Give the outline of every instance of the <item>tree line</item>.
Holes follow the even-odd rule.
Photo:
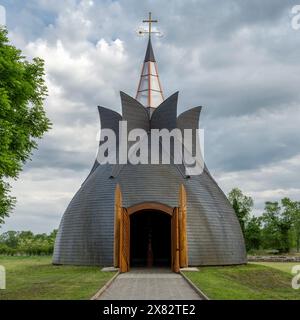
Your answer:
[[[286,197],[278,201],[271,202],[269,201],[265,202],[265,206],[262,215],[256,216],[252,214],[254,203],[252,198],[243,194],[241,190],[237,188],[233,188],[228,195],[228,198],[233,207],[236,214],[239,220],[244,237],[245,238],[246,248],[249,253],[259,250],[269,250],[275,253],[287,253],[294,249],[296,249],[299,253],[300,245],[300,201],[293,201]]]
[[[54,244],[57,232],[57,230],[53,230],[51,233],[47,234],[46,233],[40,234],[34,234],[30,231],[8,231],[0,235],[0,254],[5,255],[51,255],[53,252]]]
[[[263,212],[259,217],[252,214],[254,203],[252,198],[243,194],[239,188],[233,188],[227,196],[239,220],[245,240],[246,248],[248,253],[254,253],[260,250],[269,250],[275,253],[288,253],[293,249],[300,250],[300,202],[285,198],[280,201],[270,202],[265,202],[265,207]],[[34,234],[30,231],[8,231],[0,235],[0,254],[9,255],[52,255],[57,230],[53,230],[50,234]]]

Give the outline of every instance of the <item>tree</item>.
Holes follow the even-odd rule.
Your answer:
[[[6,181],[7,178],[17,178],[27,160],[29,160],[33,149],[37,148],[37,139],[42,138],[43,134],[50,129],[51,124],[45,113],[43,106],[44,100],[47,94],[47,90],[44,80],[44,63],[42,59],[34,58],[32,62],[26,61],[20,50],[19,50],[9,43],[6,29],[0,28],[0,224],[4,222],[4,217],[7,217],[15,204],[15,199],[9,195],[10,186]]]
[[[50,233],[49,238],[49,242],[50,240],[53,244],[55,242],[58,230],[56,229],[55,229]]]
[[[247,223],[245,231],[245,239],[247,252],[248,251],[252,249],[256,249],[256,250],[260,248],[262,239],[261,232],[261,217],[258,217],[252,216]]]
[[[0,226],[3,222],[4,224],[4,217],[7,217],[10,210],[14,207],[15,203],[15,198],[9,195],[10,187],[10,185],[2,180],[2,178],[0,175]],[[1,145],[0,148],[1,150]],[[1,136],[1,132],[0,134]],[[1,158],[1,154],[0,156]],[[1,167],[1,163],[0,165]]]
[[[266,248],[272,248],[276,249],[280,252],[288,252],[290,248],[289,233],[292,227],[292,220],[290,214],[286,211],[282,211],[282,207],[280,206],[278,202],[265,202],[265,208],[264,212],[262,216],[262,220],[264,225],[263,227],[264,245]]]
[[[296,242],[297,252],[299,252],[300,250],[300,202],[297,202],[297,204],[295,210],[293,212],[293,226],[296,238]]]
[[[48,255],[53,253],[55,238],[56,233],[57,235],[57,230],[53,230],[49,235],[45,233],[41,234],[34,234],[30,231],[8,231],[0,235],[0,254],[11,255],[19,254],[32,255]]]
[[[296,242],[297,252],[299,252],[300,248],[300,202],[296,201],[292,201],[292,200],[288,198],[285,198],[281,200],[285,216],[289,218],[291,221],[293,232],[295,236]]]
[[[20,240],[25,239],[33,239],[34,237],[34,236],[33,232],[29,231],[21,231],[20,233],[19,231],[18,237]]]
[[[242,191],[237,188],[233,188],[228,195],[228,198],[237,216],[241,226],[242,231],[245,237],[245,228],[248,221],[249,220],[251,211],[253,207],[253,200],[251,197],[243,195]]]
[[[11,248],[17,248],[19,240],[19,235],[17,231],[8,231],[0,235],[0,243],[2,243],[6,245]]]

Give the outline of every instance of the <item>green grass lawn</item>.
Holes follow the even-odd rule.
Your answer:
[[[194,284],[200,288],[210,299],[227,300],[254,300],[279,299],[300,300],[300,290],[296,290],[291,287],[291,281],[293,276],[290,272],[290,266],[279,266],[276,268],[260,264],[250,264],[239,266],[211,267],[201,267],[198,272],[184,272]],[[271,263],[274,265],[277,263]]]
[[[291,269],[292,271],[293,266],[298,265],[300,265],[300,262],[251,262],[252,264],[263,265],[265,266],[274,268],[288,273],[291,274]]]
[[[6,268],[6,290],[0,290],[0,300],[9,299],[89,299],[116,273],[112,272],[102,272],[99,267],[63,266],[53,266],[51,263],[51,257],[46,256],[34,257],[12,257],[0,256],[0,264]]]

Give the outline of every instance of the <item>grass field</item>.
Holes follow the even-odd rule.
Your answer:
[[[9,299],[90,299],[114,274],[114,272],[102,272],[99,267],[52,266],[51,262],[51,257],[10,257],[0,256],[0,264],[6,268],[6,290],[0,290],[0,300]]]
[[[112,272],[102,272],[99,267],[52,266],[51,261],[51,257],[8,257],[0,256],[0,264],[6,268],[7,277],[6,278],[7,290],[0,290],[0,300],[7,299],[89,299],[115,274]],[[242,266],[212,267],[201,267],[199,272],[184,272],[210,299],[293,299],[300,300],[300,290],[294,290],[291,286],[291,268],[298,263],[290,263],[264,262],[262,263],[252,263]]]
[[[288,273],[289,274],[291,274],[291,269],[292,271],[293,266],[298,265],[300,265],[300,262],[252,262],[252,264],[263,265],[265,266],[274,268]]]
[[[211,299],[226,300],[264,300],[268,299],[285,300],[300,300],[300,290],[296,290],[291,287],[291,282],[293,275],[290,274],[291,263],[288,267],[279,263],[272,263],[272,266],[261,264],[252,263],[247,265],[239,266],[213,267],[201,267],[198,272],[184,272],[193,282],[197,286]]]

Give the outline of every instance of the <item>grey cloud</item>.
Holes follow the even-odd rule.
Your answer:
[[[25,167],[25,171],[29,171],[33,168],[47,168],[68,169],[72,170],[76,172],[80,171],[85,170],[93,165],[93,156],[94,156],[91,152],[87,153],[76,151],[68,151],[62,150],[55,148],[51,148],[42,146],[38,150],[33,153],[32,157],[32,161],[28,162]],[[90,162],[90,165],[87,164]],[[86,160],[89,159],[89,161]]]
[[[15,186],[20,203],[6,225],[10,227],[46,230],[45,221],[52,227],[58,224],[59,218],[71,197],[92,167],[96,150],[95,134],[99,127],[97,104],[120,111],[119,89],[134,96],[147,40],[136,37],[135,30],[150,10],[159,21],[159,27],[166,35],[162,38],[152,39],[163,88],[167,96],[179,89],[179,113],[193,106],[204,105],[200,122],[205,129],[205,155],[208,166],[226,192],[232,187],[237,186],[254,195],[260,209],[263,205],[264,197],[274,199],[282,194],[300,197],[297,184],[299,168],[288,162],[299,154],[299,127],[300,33],[290,27],[290,11],[295,1],[272,0],[267,1],[249,0],[240,1],[178,0],[171,1],[94,1],[94,6],[90,8],[87,1],[31,1],[16,1],[8,3],[9,19],[9,28],[16,44],[28,51],[29,56],[43,54],[48,64],[47,74],[51,89],[46,105],[47,111],[54,125],[53,129],[39,144],[39,150],[34,153],[33,160],[25,166],[25,173],[32,176],[21,178]],[[28,202],[22,195],[28,189],[32,189],[32,197],[44,188],[47,192],[33,200],[37,205]],[[97,51],[96,45],[101,38],[109,48],[108,54]],[[264,169],[276,170],[282,170],[274,176],[261,171]],[[47,210],[38,217],[41,203],[47,203]],[[68,183],[60,182],[61,173],[67,174]],[[116,39],[123,41],[120,48],[113,47]],[[54,180],[64,186],[58,193]],[[253,172],[262,172],[261,182]],[[49,195],[58,197],[59,207]],[[62,42],[63,50],[57,48],[57,40]]]
[[[228,171],[245,170],[264,167],[277,161],[281,161],[298,155],[300,150],[299,131],[300,108],[296,105],[291,107],[282,108],[274,112],[262,112],[259,114],[249,116],[214,119],[207,119],[205,140],[206,144],[206,158],[208,163],[215,169]]]

